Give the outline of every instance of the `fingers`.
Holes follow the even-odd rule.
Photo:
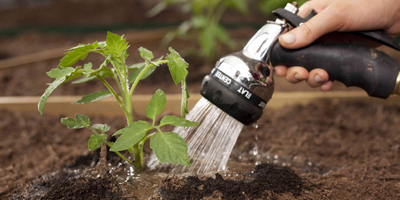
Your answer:
[[[321,69],[315,69],[310,72],[309,77],[307,80],[307,84],[312,87],[318,87],[324,85],[325,83],[329,81],[329,76],[327,72],[325,70]]]
[[[301,81],[306,80],[307,84],[311,87],[315,88],[316,87],[321,87],[321,90],[326,91],[331,90],[333,85],[332,81],[329,80],[329,76],[327,72],[325,70],[321,69],[315,69],[310,72],[308,72],[305,68],[296,66],[288,68],[285,66],[277,66],[273,68],[275,69],[274,70],[277,75],[281,77],[286,76],[286,78],[289,82],[293,83],[297,83]]]
[[[316,9],[317,13],[319,11],[317,15],[298,27],[284,34],[279,37],[279,41],[282,46],[286,48],[293,49],[304,47],[310,44],[323,35],[337,30],[341,28],[345,22],[344,19],[345,16],[337,14],[338,10],[337,8],[333,9],[334,8],[328,6],[329,0],[323,1],[310,1],[309,5],[307,3],[303,6],[299,15],[305,17],[312,9]]]
[[[307,70],[305,68],[296,66],[294,66],[289,68],[288,67],[286,74],[286,78],[289,82],[293,83],[297,83],[308,78],[309,78],[309,74]]]

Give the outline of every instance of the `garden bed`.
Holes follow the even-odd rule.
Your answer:
[[[59,121],[60,116],[49,115],[39,118],[36,113],[14,113],[2,110],[1,138],[1,151],[0,178],[1,198],[21,199],[38,198],[37,194],[46,195],[37,190],[50,191],[46,194],[59,194],[53,190],[72,186],[79,190],[68,190],[72,196],[79,195],[89,199],[98,199],[99,195],[112,195],[116,197],[130,198],[135,196],[140,199],[155,198],[180,199],[179,194],[187,197],[189,191],[197,191],[196,195],[201,195],[210,199],[216,198],[237,199],[248,197],[279,199],[367,199],[392,199],[399,198],[400,190],[400,167],[399,162],[400,134],[400,105],[384,105],[378,102],[368,102],[361,100],[337,100],[332,99],[316,101],[305,105],[293,105],[278,109],[266,109],[264,115],[258,123],[258,130],[248,126],[243,130],[232,153],[228,167],[229,171],[216,176],[180,179],[177,175],[171,174],[159,179],[150,193],[136,192],[132,187],[140,188],[140,181],[123,183],[115,177],[104,176],[102,179],[96,178],[95,162],[98,153],[89,153],[87,149],[87,140],[90,136],[90,132],[85,130],[75,131],[66,129]],[[101,116],[92,120],[113,124],[112,131],[125,125],[124,118]],[[230,184],[233,188],[238,185],[248,184],[238,196],[229,196],[227,191],[223,191],[223,184]],[[263,189],[252,196],[245,188],[259,186],[263,184]],[[109,163],[116,167],[120,161],[110,153]],[[111,193],[98,193],[98,183],[103,183],[102,191]],[[251,173],[257,164],[268,163],[277,165],[263,165]],[[86,176],[77,176],[77,172],[85,172]],[[97,185],[94,189],[89,183]],[[246,166],[240,169],[236,166]],[[136,182],[138,186],[131,186]],[[200,196],[192,196],[196,199]]]

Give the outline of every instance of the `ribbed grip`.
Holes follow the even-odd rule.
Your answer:
[[[336,80],[344,83],[347,87],[352,86],[356,86],[365,90],[370,96],[382,98],[386,98],[390,96],[395,86],[397,76],[399,72],[399,63],[394,59],[383,52],[365,46],[353,44],[325,44],[315,43],[301,49],[291,50],[283,48],[277,41],[274,45],[271,51],[270,59],[273,66],[279,65],[294,66],[301,66],[310,71],[317,68],[322,68],[328,72],[330,80]]]

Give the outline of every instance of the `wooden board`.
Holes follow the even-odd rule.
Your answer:
[[[73,116],[75,113],[79,113],[87,115],[99,115],[120,116],[124,115],[119,105],[114,98],[110,97],[97,102],[83,105],[70,104],[82,98],[77,96],[54,96],[49,98],[44,108],[44,114]],[[385,100],[381,99],[368,97],[365,92],[343,91],[336,92],[278,92],[274,93],[273,97],[267,105],[267,108],[272,109],[278,109],[288,105],[299,104],[307,104],[318,99],[328,98],[337,100],[354,99],[372,102],[378,102],[384,104],[395,104],[400,105],[400,97],[396,96],[393,96]],[[39,100],[39,97],[0,97],[0,109],[4,109],[16,112],[37,112],[37,104]],[[166,114],[173,114],[180,115],[180,110],[181,96],[176,94],[167,94],[167,105],[165,111]],[[135,113],[139,115],[144,115],[146,106],[152,95],[136,95],[133,100],[133,108]],[[188,102],[189,108],[193,107],[202,96],[198,94],[192,94]]]

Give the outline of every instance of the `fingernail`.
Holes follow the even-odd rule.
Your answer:
[[[296,80],[297,80],[301,81],[302,79],[299,74],[296,73],[294,76]]]
[[[323,79],[318,75],[316,75],[314,79],[316,83],[322,83],[326,81]]]
[[[280,36],[280,37],[285,43],[290,44],[294,43],[295,39],[295,38],[293,34],[289,32],[290,33],[286,33]]]

